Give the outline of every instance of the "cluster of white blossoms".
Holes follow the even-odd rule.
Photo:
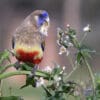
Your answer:
[[[47,66],[42,70],[49,73],[51,73],[53,69],[51,66]]]
[[[46,66],[45,67],[42,71],[46,72],[51,75],[55,74],[55,75],[54,75],[52,80],[56,81],[53,83],[56,83],[57,86],[59,86],[59,83],[61,80],[62,79],[61,76],[64,72],[66,67],[64,66],[62,67],[59,65],[54,66],[56,67]],[[45,86],[45,79],[42,77],[35,79],[37,80],[36,83],[36,87],[39,87],[43,85]],[[60,71],[56,74],[54,72],[56,72],[58,70]]]
[[[64,32],[61,28],[58,28],[57,31],[57,43],[60,47],[59,51],[59,55],[66,54],[68,56],[70,52],[69,52],[68,48],[71,47],[73,47],[73,43],[72,43],[70,35],[69,36],[70,25],[68,23],[67,28]],[[76,35],[73,35],[73,37],[76,37]]]
[[[57,44],[58,44],[60,48],[59,51],[58,55],[59,53],[59,55],[66,54],[66,56],[68,56],[70,52],[68,49],[68,48],[73,47],[77,47],[77,41],[76,34],[75,30],[72,29],[69,24],[68,24],[66,29],[64,30],[60,28],[57,29]],[[84,33],[92,31],[91,30],[89,23],[88,25],[83,28],[83,31]]]
[[[77,41],[78,43],[75,30],[70,27],[70,25],[67,25],[67,28],[64,30],[63,30],[60,28],[57,29],[57,43],[60,48],[59,51],[59,55],[65,54],[67,57],[70,53],[69,48],[73,47],[78,48]],[[64,66],[62,67],[59,65],[54,66],[56,67],[46,66],[45,67],[42,71],[47,73],[51,75],[52,76],[49,76],[53,78],[49,80],[48,78],[48,81],[50,81],[50,80],[54,82],[53,84],[52,82],[52,86],[54,83],[55,88],[60,87],[60,84],[62,80],[62,74],[64,77],[65,72],[65,68],[67,67]],[[36,83],[36,87],[39,87],[43,85],[44,86],[46,86],[45,81],[46,80],[42,77],[41,77],[37,79]],[[83,28],[84,33],[90,32],[90,25],[88,24],[87,26]],[[76,89],[76,91],[74,91],[74,95],[79,95],[79,93]]]
[[[69,53],[69,49],[68,51],[64,46],[61,46],[58,54],[61,55],[64,53],[66,53],[67,57],[68,56],[70,52]]]
[[[36,83],[36,87],[39,87],[45,84],[45,82],[43,78],[44,77],[40,77],[37,81]]]
[[[37,79],[36,83],[36,87],[41,87],[39,86],[45,85],[45,81],[43,77],[41,77]],[[51,73],[53,69],[52,68],[51,66],[45,66],[45,68],[41,70],[48,73]]]

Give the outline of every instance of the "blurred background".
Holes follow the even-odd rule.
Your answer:
[[[100,27],[100,0],[0,0],[0,51],[1,51],[8,48],[10,49],[11,47],[11,42],[12,36],[15,30],[21,23],[24,19],[26,17],[32,12],[37,9],[42,9],[46,10],[49,14],[51,23],[48,34],[50,34],[49,35],[46,40],[46,50],[44,56],[44,58],[40,66],[43,66],[52,65],[53,60],[54,61],[63,66],[65,65],[67,70],[71,70],[70,66],[69,68],[69,63],[65,56],[62,57],[58,55],[59,49],[56,43],[56,33],[57,27],[61,27],[65,28],[67,24],[70,24],[73,28],[77,30],[78,34],[78,38],[81,39],[83,35],[83,27],[87,25],[88,24],[90,24],[92,28],[92,32],[88,34],[88,35],[85,40],[85,43],[91,47],[97,50],[97,52],[100,52],[100,45],[99,47],[100,39],[100,31],[99,33]],[[32,89],[30,86],[30,89],[24,89],[19,92],[16,89],[12,90],[15,96],[15,94],[21,95],[25,97],[25,100],[39,100],[43,93],[40,92],[40,91]],[[17,77],[9,78],[9,80],[4,80],[5,87],[9,87],[8,84],[9,83],[12,87],[11,82],[14,80],[16,80],[16,81],[12,83],[13,85],[19,83],[19,84],[23,84],[24,78],[24,76],[21,76]],[[93,66],[94,70],[99,72],[100,68],[99,66],[100,64],[100,56],[98,55],[94,55],[91,63]],[[7,88],[4,91],[5,95],[9,95],[9,93],[7,92],[5,92]],[[40,93],[40,97],[37,97],[36,94]],[[83,74],[87,72],[84,69]],[[79,73],[78,71],[77,75],[79,76],[81,72]],[[29,91],[29,94],[27,94],[27,91]],[[23,81],[21,81],[22,79],[23,77]]]

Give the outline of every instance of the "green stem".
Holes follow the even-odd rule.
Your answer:
[[[79,66],[75,66],[71,72],[67,75],[66,80],[73,74],[78,67]]]
[[[10,96],[12,96],[12,87],[10,85],[9,90]]]
[[[90,65],[89,64],[85,58],[84,60],[86,64],[91,78],[93,86],[93,93],[95,96],[95,87],[96,89],[95,78],[93,72]]]
[[[12,72],[7,72],[0,75],[0,80],[3,79],[16,75],[31,75],[31,71],[16,71]],[[35,74],[35,76],[37,76],[47,78],[49,77],[49,74],[45,73],[41,71],[37,71]]]
[[[8,64],[10,65],[3,66],[0,70],[0,74],[1,74],[7,69],[10,67],[14,66],[14,64]]]
[[[87,36],[87,32],[85,33],[84,34],[84,35],[79,44],[81,45],[86,37]]]
[[[1,87],[1,79],[0,82],[0,96],[2,96]]]
[[[13,72],[7,72],[0,75],[0,80],[3,79],[16,75],[23,75],[27,74],[27,75],[32,73],[29,71],[15,71]]]
[[[0,91],[1,95],[0,96],[3,96],[3,80],[0,80],[1,81],[0,86]]]
[[[52,95],[48,89],[43,85],[42,86],[42,87],[46,92],[48,95],[48,96],[52,96]]]
[[[71,54],[69,54],[68,57],[70,63],[73,69],[74,69],[74,65],[72,59]]]

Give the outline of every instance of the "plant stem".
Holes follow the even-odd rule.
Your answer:
[[[0,75],[0,80],[3,79],[16,75],[31,75],[32,74],[31,71],[15,71],[13,72],[7,72]],[[37,76],[46,78],[50,75],[46,73],[41,71],[37,71],[35,74],[35,76]]]
[[[7,69],[10,67],[14,66],[14,64],[8,64],[10,65],[3,66],[0,71],[0,75],[1,74]]]
[[[2,92],[1,89],[2,91],[1,86],[1,79],[0,81],[0,96],[2,96]]]
[[[72,72],[76,72],[75,71],[78,67],[79,66],[75,66],[71,72],[67,75],[66,80],[74,73]]]
[[[89,64],[85,58],[84,60],[86,64],[91,78],[93,86],[93,94],[95,97],[95,87],[96,89],[95,78],[93,72],[90,65]]]
[[[31,72],[29,71],[16,71],[12,72],[7,72],[0,75],[0,80],[3,79],[16,75],[20,75],[31,74]]]
[[[74,69],[74,65],[72,59],[71,54],[69,54],[68,57],[70,63],[73,69]]]
[[[85,33],[84,34],[84,35],[79,44],[81,45],[86,37],[87,36],[87,32]]]

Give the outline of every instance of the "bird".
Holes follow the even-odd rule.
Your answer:
[[[34,65],[38,65],[40,62],[41,64],[41,62],[43,58],[43,54],[45,50],[45,39],[48,35],[48,29],[50,25],[50,20],[48,12],[45,10],[36,10],[34,11],[24,19],[24,20],[16,29],[12,37],[12,46],[13,52],[15,56],[18,61],[19,62],[30,63]]]

